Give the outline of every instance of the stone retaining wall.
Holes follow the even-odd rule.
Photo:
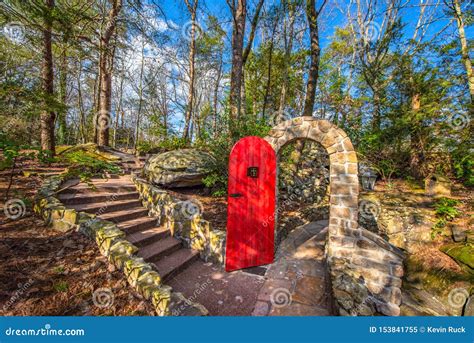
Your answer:
[[[199,209],[199,205],[191,200],[182,200],[172,196],[165,190],[161,189],[134,175],[132,179],[140,195],[143,206],[148,209],[150,215],[156,217],[161,225],[165,225],[171,232],[173,236],[179,239],[184,243],[186,247],[199,251],[201,259],[223,265],[225,260],[225,246],[226,232],[211,228],[211,223],[202,218],[200,211],[193,211],[193,209]]]
[[[310,117],[299,117],[281,123],[272,129],[266,139],[272,146],[277,154],[282,147],[297,139],[309,139],[319,143],[324,147],[329,155],[330,165],[330,214],[327,246],[326,246],[328,262],[331,275],[333,292],[340,315],[399,315],[401,299],[401,278],[403,274],[403,253],[377,235],[359,226],[358,221],[358,214],[359,206],[358,199],[359,189],[357,157],[351,142],[346,133],[326,120],[320,120]]]
[[[138,248],[125,239],[126,234],[117,227],[114,223],[100,219],[93,215],[66,208],[55,195],[65,180],[64,174],[46,179],[35,197],[34,211],[55,229],[63,232],[71,230],[78,230],[96,242],[102,255],[106,256],[111,264],[123,272],[129,284],[139,293],[152,302],[157,314],[161,316],[194,314],[207,315],[208,311],[201,305],[188,301],[181,293],[173,292],[171,287],[162,283],[160,275],[147,263],[141,258],[135,255]]]

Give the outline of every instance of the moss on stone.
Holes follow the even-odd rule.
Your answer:
[[[474,273],[474,246],[471,244],[457,243],[446,245],[440,248],[441,251],[445,253],[452,258],[459,264],[463,267],[466,266],[468,267],[467,271]]]

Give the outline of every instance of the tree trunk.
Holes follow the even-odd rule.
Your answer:
[[[230,97],[229,101],[230,109],[230,132],[233,133],[233,122],[238,119],[241,109],[242,104],[241,103],[242,73],[243,67],[243,47],[245,30],[246,14],[246,0],[237,0],[237,8],[233,8],[233,22],[234,20],[232,39],[232,65],[231,74]]]
[[[282,86],[280,96],[280,100],[278,112],[278,117],[281,121],[284,115],[284,111],[286,104],[286,98],[288,89],[289,77],[289,68],[292,51],[293,45],[294,26],[295,18],[295,14],[294,9],[292,4],[289,4],[289,24],[288,33],[287,37],[284,37],[285,41],[285,49],[284,62],[283,79]]]
[[[318,12],[315,7],[315,0],[306,0],[306,14],[309,26],[310,36],[310,45],[311,55],[310,68],[308,76],[305,99],[304,103],[303,116],[312,116],[314,106],[317,83],[319,74],[320,51],[318,25],[318,17],[322,8]],[[295,152],[293,156],[296,170],[299,169],[301,161],[301,155],[304,149],[305,140],[298,140],[296,143]]]
[[[84,108],[83,103],[82,92],[81,81],[81,77],[82,59],[79,63],[79,68],[76,83],[77,81],[77,91],[78,89],[77,100],[80,117],[80,121],[79,125],[80,129],[81,143],[86,143],[87,139],[86,138],[86,121]]]
[[[94,94],[94,100],[93,119],[92,117],[93,123],[94,133],[93,142],[97,144],[98,140],[98,115],[100,107],[99,105],[100,89],[100,84],[101,80],[100,73],[100,67],[94,81],[94,86],[93,90]],[[99,61],[100,59],[100,52],[99,54]]]
[[[99,74],[100,72],[99,104],[98,117],[97,121],[98,125],[97,142],[98,145],[109,146],[109,127],[111,123],[110,108],[111,110],[111,97],[112,75],[113,68],[114,50],[110,43],[112,36],[115,34],[117,22],[117,18],[122,8],[122,0],[114,0],[112,3],[112,7],[109,12],[106,27],[100,38]]]
[[[60,65],[59,88],[59,97],[61,104],[61,109],[58,114],[58,138],[59,144],[66,144],[67,126],[66,118],[67,112],[66,102],[67,102],[67,67],[67,45],[68,43],[65,39],[63,49],[61,53]]]
[[[116,111],[115,125],[114,130],[113,143],[113,147],[116,148],[117,146],[117,134],[119,127],[119,119],[121,112],[122,114],[123,102],[123,87],[125,78],[124,74],[124,70],[121,76],[119,90],[119,99]]]
[[[471,111],[474,111],[474,73],[473,73],[471,60],[469,54],[469,50],[466,38],[465,33],[464,23],[460,6],[459,0],[453,0],[453,5],[455,12],[456,19],[459,33],[459,37],[461,45],[462,60],[465,66],[467,77],[470,95],[471,101]]]
[[[415,92],[411,98],[411,104],[412,116],[413,116],[410,135],[410,168],[413,176],[417,179],[421,179],[425,176],[423,172],[423,168],[422,166],[424,158],[423,153],[423,143],[420,124],[416,119],[416,115],[421,106],[421,101],[419,93]]]
[[[316,88],[319,75],[320,47],[319,43],[318,20],[319,13],[315,7],[315,0],[307,0],[306,5],[306,11],[307,19],[309,24],[311,57],[310,68],[308,76],[306,91],[305,101],[304,105],[303,116],[312,116],[315,99]]]
[[[218,115],[217,111],[218,105],[218,93],[222,72],[222,63],[223,65],[222,58],[222,54],[219,62],[219,66],[217,71],[218,73],[214,89],[213,98],[213,127],[214,137],[217,137],[217,133]]]
[[[380,131],[381,125],[381,103],[380,92],[380,88],[377,82],[378,81],[376,81],[373,86],[373,97],[374,111],[372,121],[372,128],[375,132]]]
[[[145,55],[144,57],[145,48],[144,41],[142,42],[141,63],[140,73],[139,86],[139,101],[137,114],[136,121],[135,135],[134,150],[136,154],[137,152],[139,140],[139,136],[140,120],[142,108],[143,100],[143,81],[144,65],[144,61]]]
[[[54,76],[52,50],[52,24],[51,13],[55,5],[54,0],[46,0],[45,3],[48,9],[45,15],[43,33],[43,49],[42,72],[42,86],[44,94],[43,109],[40,117],[41,139],[41,146],[42,150],[50,150],[54,156],[55,153],[55,137],[54,133],[55,113],[50,108],[49,110],[50,104],[49,103],[54,96]]]
[[[269,53],[268,64],[267,75],[267,79],[262,109],[262,121],[265,122],[265,114],[270,90],[271,82],[271,77],[272,61],[274,46],[274,40],[276,29],[277,24],[279,19],[278,16],[274,19],[274,21],[272,29],[272,36],[270,44]]]
[[[191,16],[192,26],[191,24],[189,55],[189,89],[187,105],[185,117],[185,123],[183,133],[183,139],[188,142],[190,141],[190,125],[194,108],[194,96],[195,74],[195,65],[196,43],[195,39],[196,29],[196,13],[198,2],[198,0],[194,0],[192,4],[187,0],[185,0],[189,11]]]

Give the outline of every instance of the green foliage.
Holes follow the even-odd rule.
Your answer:
[[[58,274],[62,274],[65,270],[64,266],[58,266],[54,268],[53,271],[54,273]]]
[[[435,209],[436,216],[442,218],[448,221],[450,221],[454,219],[459,216],[460,213],[456,206],[459,205],[459,201],[454,199],[444,197],[439,199],[438,200],[434,205]]]
[[[437,219],[432,229],[431,234],[431,238],[434,239],[438,235],[442,234],[445,227],[446,227],[447,223],[453,220],[460,215],[460,211],[455,207],[459,205],[459,202],[457,200],[444,197],[438,199],[434,205],[435,212]]]
[[[227,174],[225,173],[219,173],[218,171],[214,171],[203,179],[203,182],[205,186],[211,189],[212,189],[212,195],[215,196],[223,196],[226,194],[227,182]]]
[[[233,145],[240,139],[247,136],[257,136],[262,137],[266,136],[271,128],[269,125],[256,118],[252,115],[246,115],[238,121],[232,122],[232,135],[227,130],[216,137],[196,142],[196,147],[211,152],[216,158],[216,164],[212,167],[212,171],[203,181],[206,186],[212,189],[214,196],[221,196],[227,194],[228,164],[228,159]],[[230,120],[227,119],[226,125],[229,125]]]
[[[65,281],[58,281],[60,282],[56,282],[53,286],[53,289],[57,292],[67,292],[69,288],[69,286],[67,282]]]
[[[37,159],[40,163],[45,164],[49,164],[56,161],[52,155],[51,151],[44,151],[37,147],[31,147],[33,146],[19,144],[15,141],[10,140],[4,133],[0,133],[0,149],[1,153],[0,158],[0,170],[8,169],[9,168],[13,168],[17,160],[33,160]]]
[[[462,181],[466,186],[470,187],[474,187],[474,155],[471,151],[467,149],[468,144],[459,144],[452,154],[453,160],[453,166],[454,172],[456,177]]]
[[[53,155],[52,151],[48,150],[42,150],[38,151],[37,157],[41,164],[50,164],[54,162],[56,162],[56,158]]]
[[[98,155],[86,150],[79,150],[68,151],[61,155],[61,161],[70,165],[68,169],[68,175],[71,177],[79,177],[84,180],[86,180],[95,175],[101,175],[105,173],[116,174],[120,173],[120,167],[111,162],[99,157]]]
[[[162,149],[166,151],[180,149],[186,148],[188,144],[184,138],[176,136],[170,136],[158,143],[157,147]]]

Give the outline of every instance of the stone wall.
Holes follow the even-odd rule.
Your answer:
[[[184,243],[186,247],[199,251],[201,259],[224,265],[225,259],[225,243],[226,235],[225,231],[218,230],[211,228],[211,223],[202,218],[200,211],[193,211],[198,206],[191,200],[181,200],[170,195],[170,193],[151,184],[137,176],[133,176],[132,179],[140,195],[143,206],[149,210],[149,214],[157,218],[160,224],[169,228],[173,236],[179,239]]]
[[[106,256],[111,264],[123,272],[129,284],[154,305],[156,312],[159,316],[168,316],[177,313],[182,315],[193,314],[207,315],[208,311],[202,305],[188,301],[181,293],[173,292],[171,287],[162,283],[160,275],[147,263],[141,258],[135,255],[138,248],[125,239],[126,234],[117,227],[113,222],[105,221],[91,214],[68,209],[56,198],[56,194],[65,180],[65,175],[58,175],[45,180],[41,188],[37,193],[35,198],[34,211],[55,229],[64,232],[70,230],[77,230],[96,242],[102,255]]]
[[[316,143],[311,141],[307,141],[301,154],[299,164],[299,168],[296,170],[293,160],[293,154],[286,152],[287,158],[280,158],[279,165],[278,178],[279,192],[281,201],[292,200],[296,200],[300,203],[310,204],[315,203],[320,203],[326,196],[328,190],[329,180],[329,157],[323,147]]]
[[[300,117],[283,122],[272,129],[266,139],[278,153],[283,146],[297,139],[309,139],[320,143],[326,150],[329,155],[330,165],[330,208],[328,238],[326,247],[328,264],[331,276],[333,293],[336,300],[336,305],[341,315],[399,315],[400,311],[399,306],[401,302],[401,278],[403,274],[403,253],[375,234],[359,226],[358,221],[359,201],[358,203],[359,187],[357,157],[351,142],[346,133],[326,120],[320,120],[310,117]]]

